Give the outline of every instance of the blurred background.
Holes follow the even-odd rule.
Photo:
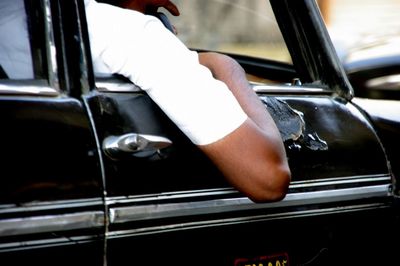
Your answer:
[[[386,38],[390,38],[396,36],[400,36],[400,0],[319,0],[318,2],[323,16],[331,36],[340,56],[344,56],[348,50],[361,46],[367,45]]]
[[[208,49],[226,52],[241,53],[287,62],[291,60],[283,41],[281,34],[270,6],[268,0],[175,0],[181,11],[181,17],[169,17],[179,32],[179,36],[189,47],[201,49]],[[344,57],[353,48],[389,35],[400,36],[400,0],[317,0],[318,4],[338,53],[340,57]]]

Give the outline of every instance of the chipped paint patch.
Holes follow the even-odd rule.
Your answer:
[[[272,97],[261,97],[262,102],[264,103],[276,124],[281,134],[283,140],[291,150],[301,150],[303,147],[315,151],[328,150],[328,146],[327,142],[320,138],[317,133],[309,128],[306,128],[306,123],[303,113],[293,108],[285,101]]]

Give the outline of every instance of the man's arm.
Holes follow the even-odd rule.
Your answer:
[[[256,94],[250,87],[244,71],[239,64],[230,57],[215,53],[199,53],[199,57],[200,63],[209,68],[215,78],[225,82],[230,89],[249,118],[236,130],[227,136],[220,140],[211,144],[199,146],[201,150],[213,160],[216,165],[233,185],[255,202],[260,202],[281,200],[286,194],[290,179],[290,172],[283,143],[279,132],[272,118]]]
[[[208,143],[197,145],[214,163],[234,187],[256,202],[276,201],[282,199],[286,194],[290,179],[290,173],[283,144],[279,133],[271,117],[256,95],[250,88],[243,69],[232,59],[221,54],[208,53],[199,55],[201,67],[184,45],[170,35],[169,31],[161,31],[157,23],[147,23],[140,41],[131,39],[132,42],[113,42],[101,55],[109,60],[110,71],[124,75],[143,88],[178,126],[196,143]],[[213,142],[208,142],[210,136],[204,138],[208,131],[214,127],[224,131],[240,118],[229,120],[229,110],[239,115],[236,103],[232,105],[231,96],[233,96],[247,115],[247,119],[231,133]],[[212,90],[221,87],[208,77],[209,70],[214,77],[224,82],[233,94]],[[231,107],[218,113],[218,97],[223,95],[227,96],[223,102]],[[202,90],[208,90],[210,97],[205,99],[206,91],[202,94],[203,98],[194,102],[189,101],[194,94]],[[171,71],[164,71],[171,68],[170,62],[175,62],[172,73],[186,73],[176,79],[170,77]],[[199,111],[208,108],[202,103],[207,101],[210,110],[214,110],[209,118]],[[186,99],[178,102],[171,102],[171,95],[179,95]],[[143,56],[144,52],[152,53],[152,57],[158,60],[153,64],[149,62],[149,57]],[[142,0],[144,1],[162,3],[171,1],[165,0]],[[197,128],[207,120],[207,128]],[[130,51],[130,53],[116,53],[123,50]],[[154,79],[154,73],[158,73],[158,79]],[[128,44],[137,47],[128,49]],[[189,91],[186,84],[192,84]],[[186,107],[189,112],[182,113]],[[214,137],[222,132],[216,134],[210,134]],[[191,75],[191,70],[197,74]],[[193,124],[191,120],[199,122]],[[204,72],[205,67],[210,69]]]

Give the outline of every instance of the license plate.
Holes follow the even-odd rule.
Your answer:
[[[289,261],[287,253],[280,253],[282,254],[277,254],[266,256],[262,256],[254,258],[240,258],[235,260],[235,266],[289,266]]]

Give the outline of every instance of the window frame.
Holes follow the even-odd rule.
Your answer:
[[[32,79],[18,79],[6,78],[0,79],[0,95],[18,95],[41,96],[57,96],[61,94],[58,78],[58,74],[55,39],[53,28],[53,23],[52,14],[50,6],[50,0],[24,0],[27,17],[27,23],[32,60],[32,65],[34,76]]]

